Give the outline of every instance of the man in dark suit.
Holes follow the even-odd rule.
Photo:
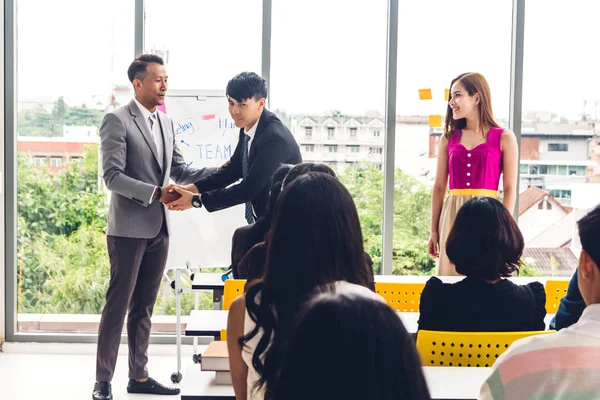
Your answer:
[[[176,144],[172,119],[157,110],[157,106],[163,104],[167,86],[167,74],[161,58],[154,55],[141,55],[129,66],[128,75],[135,91],[135,97],[126,105],[105,116],[100,129],[104,181],[111,194],[108,218],[107,244],[110,261],[110,280],[99,328],[97,349],[96,380],[93,393],[93,400],[113,400],[110,382],[113,377],[126,312],[129,353],[129,383],[126,390],[130,393],[140,393],[176,395],[180,389],[166,387],[149,377],[146,366],[152,314],[166,263],[169,245],[169,219],[162,202],[168,202],[176,198],[176,194],[161,190],[171,179],[182,184],[196,181],[213,170],[188,168]]]
[[[270,179],[277,168],[282,164],[296,164],[302,162],[299,147],[291,133],[275,114],[265,109],[267,93],[266,80],[254,73],[242,72],[229,81],[226,89],[229,105],[229,111],[236,124],[240,129],[238,144],[230,160],[216,171],[185,187],[173,186],[170,190],[177,191],[183,196],[167,205],[170,210],[184,210],[193,207],[199,208],[203,205],[210,212],[221,210],[235,205],[245,203],[245,216],[248,223],[253,223],[256,219],[264,214],[267,204]],[[241,179],[239,184],[228,186]]]

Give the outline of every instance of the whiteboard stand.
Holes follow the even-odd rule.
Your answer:
[[[198,274],[201,268],[200,266],[192,267],[190,262],[186,262],[184,267],[168,267],[165,271],[164,275],[168,277],[166,270],[175,270],[175,277],[170,286],[174,289],[176,298],[176,336],[177,358],[177,370],[171,376],[172,383],[178,383],[182,380],[181,367],[181,294],[194,293],[194,310],[198,310],[199,306],[199,292],[202,290],[212,290],[213,294],[214,310],[221,310],[221,300],[223,293],[223,284],[222,277],[227,274]],[[194,283],[196,276],[210,275],[210,281],[205,283],[193,284],[191,288],[182,288],[182,271],[191,272],[190,279]],[[198,352],[198,336],[193,336],[193,361],[196,365],[200,363],[201,356]]]
[[[171,376],[172,383],[178,383],[182,381],[181,366],[181,294],[194,292],[194,310],[197,310],[199,306],[199,300],[198,291],[187,288],[182,288],[181,281],[181,273],[183,270],[188,271],[193,271],[190,277],[192,281],[195,273],[198,272],[199,267],[193,268],[189,262],[187,262],[185,267],[168,268],[175,271],[175,277],[173,281],[171,281],[171,287],[175,290],[176,302],[176,330],[177,364],[177,370]],[[193,336],[193,351],[194,349],[193,359],[194,363],[199,363],[200,359],[198,353],[198,338]],[[168,276],[166,272],[165,270],[165,276]]]

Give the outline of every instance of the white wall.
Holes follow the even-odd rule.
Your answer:
[[[588,213],[592,209],[600,203],[600,184],[590,183],[585,184],[576,184],[572,186],[572,198],[571,205],[574,209],[573,213],[574,215],[574,222],[572,232],[573,240],[571,248],[576,255],[581,251],[581,246],[578,229],[576,222]]]
[[[544,204],[544,209],[540,210],[538,208],[539,201],[519,217],[518,224],[524,238],[526,244],[563,218],[567,213],[555,203],[551,201],[552,207],[551,211],[546,209],[546,204]]]

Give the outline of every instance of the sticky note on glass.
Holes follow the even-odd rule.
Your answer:
[[[444,96],[445,101],[449,101],[449,97],[450,91],[449,89],[445,89]]]
[[[429,115],[429,127],[441,127],[442,125],[442,116],[440,115]]]
[[[422,100],[431,100],[432,98],[432,93],[431,89],[419,89],[419,99]]]

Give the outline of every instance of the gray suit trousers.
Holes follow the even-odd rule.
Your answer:
[[[110,272],[110,282],[106,297],[106,304],[103,311],[99,328],[97,351],[96,380],[110,382],[113,377],[125,317],[127,312],[127,328],[129,352],[129,379],[142,379],[148,377],[147,363],[148,359],[147,351],[149,343],[152,313],[159,289],[168,254],[169,240],[165,222],[156,237],[148,239],[108,236],[107,241],[111,267]]]

